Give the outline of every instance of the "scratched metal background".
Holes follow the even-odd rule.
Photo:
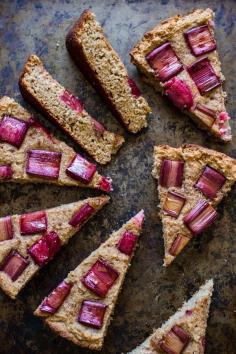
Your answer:
[[[219,208],[220,215],[214,226],[203,235],[195,239],[187,249],[169,269],[162,268],[163,248],[161,226],[157,216],[158,197],[155,191],[155,183],[151,176],[153,144],[166,143],[177,146],[183,143],[198,143],[224,152],[236,158],[236,139],[224,147],[208,137],[183,115],[169,105],[166,100],[141,82],[135,69],[129,62],[129,51],[133,45],[143,34],[160,20],[179,12],[184,13],[199,6],[212,7],[216,12],[216,35],[224,72],[227,80],[228,102],[227,108],[233,118],[236,112],[235,99],[235,53],[234,48],[236,32],[235,23],[236,4],[234,0],[215,1],[179,0],[146,1],[138,0],[116,1],[106,0],[96,1],[56,0],[52,1],[0,0],[0,95],[6,94],[15,98],[37,115],[35,111],[22,100],[18,87],[18,78],[24,62],[30,53],[35,53],[41,57],[54,77],[82,99],[87,110],[113,130],[125,134],[127,143],[108,166],[99,169],[105,174],[109,174],[115,180],[111,203],[84,228],[26,287],[15,302],[0,292],[0,354],[61,353],[90,353],[59,337],[43,324],[42,320],[33,316],[33,311],[48,292],[107,237],[111,231],[117,228],[139,209],[144,208],[147,218],[140,245],[128,274],[115,311],[114,318],[109,328],[102,353],[113,354],[128,351],[144,340],[153,328],[160,325],[209,277],[215,277],[215,288],[207,332],[207,354],[236,354],[236,242],[235,189]],[[148,129],[136,136],[125,133],[94,90],[74,66],[66,51],[64,41],[68,29],[86,8],[91,8],[96,14],[111,42],[124,61],[130,73],[137,81],[153,109]],[[51,207],[74,201],[83,197],[100,194],[93,191],[42,185],[21,185],[0,185],[0,216]],[[78,146],[46,120],[46,125],[59,137],[79,151]],[[232,124],[233,134],[236,128],[235,119]]]

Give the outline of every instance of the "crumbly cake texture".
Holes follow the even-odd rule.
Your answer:
[[[113,314],[114,309],[119,293],[121,290],[126,273],[130,265],[131,260],[134,253],[135,246],[131,255],[126,255],[118,250],[117,245],[122,235],[126,232],[131,232],[138,238],[141,232],[144,215],[143,210],[127,222],[117,231],[113,232],[105,242],[89,256],[74,270],[69,273],[65,281],[73,284],[70,294],[64,301],[59,309],[55,314],[51,315],[41,311],[39,305],[34,314],[45,318],[45,321],[50,327],[53,330],[63,337],[71,341],[80,346],[95,350],[101,350],[106,333]],[[98,258],[101,258],[108,262],[110,266],[117,271],[119,275],[116,281],[107,293],[106,297],[102,299],[89,290],[82,284],[81,279],[88,271]],[[98,301],[103,304],[107,305],[102,327],[98,329],[87,327],[77,321],[78,315],[82,303],[84,299]]]
[[[72,95],[49,74],[46,70],[41,60],[35,55],[31,55],[28,59],[25,65],[19,81],[20,90],[24,98],[28,101],[60,127],[70,136],[99,163],[106,164],[111,160],[111,156],[116,153],[124,142],[124,138],[117,134],[108,131],[99,123],[90,116],[83,107],[83,105],[76,97]],[[68,100],[72,100],[72,104],[68,105]],[[61,99],[66,95],[66,102]]]
[[[228,194],[236,180],[236,160],[222,153],[196,145],[187,144],[178,148],[174,148],[167,145],[154,146],[154,162],[152,174],[154,178],[160,181],[160,171],[163,160],[184,161],[184,168],[182,186],[180,187],[163,187],[158,182],[158,187],[160,215],[162,223],[165,252],[164,261],[164,266],[170,265],[175,258],[169,251],[175,239],[178,234],[184,236],[186,241],[185,247],[193,236],[190,231],[183,222],[184,217],[196,204],[200,200],[206,200],[214,207],[221,202],[222,198]],[[200,190],[196,188],[196,184],[203,172],[207,165],[224,175],[226,179],[224,184],[213,199],[208,199]],[[186,201],[177,219],[163,211],[163,206],[165,202],[167,194],[169,191],[178,193],[186,197]]]
[[[148,104],[138,91],[132,94],[132,86],[136,84],[132,80],[129,86],[129,79],[127,71],[119,56],[108,41],[104,34],[103,29],[97,21],[95,16],[91,11],[86,10],[68,33],[66,39],[66,46],[72,58],[88,80],[94,85],[106,102],[115,116],[120,120],[129,132],[136,133],[147,126],[147,122],[146,117],[151,110]]]
[[[31,235],[22,235],[21,230],[20,221],[21,215],[12,215],[11,220],[13,231],[13,238],[9,240],[1,240],[0,245],[0,263],[1,267],[8,254],[12,251],[16,251],[29,262],[28,266],[25,269],[14,282],[4,271],[0,270],[0,286],[7,295],[13,299],[15,299],[18,294],[21,290],[28,282],[40,269],[40,267],[34,260],[28,252],[28,249],[43,236],[42,232]],[[78,231],[82,225],[73,226],[68,223],[72,218],[72,216],[87,204],[93,208],[93,212],[88,218],[83,220],[83,224],[91,217],[97,213],[104,205],[108,203],[110,198],[107,196],[100,196],[98,197],[90,198],[76,202],[45,210],[47,221],[47,229],[45,233],[51,232],[52,231],[57,233],[60,239],[61,246],[66,245],[71,237]]]
[[[13,146],[5,142],[0,142],[0,147],[1,151],[0,158],[0,167],[6,165],[11,166],[13,173],[11,178],[5,179],[0,178],[0,182],[34,183],[51,183],[61,185],[75,186],[99,189],[106,191],[103,187],[103,183],[106,182],[111,185],[111,179],[101,175],[96,171],[90,181],[91,182],[85,184],[67,175],[66,170],[75,156],[76,156],[76,152],[65,143],[55,138],[52,134],[48,132],[44,126],[32,117],[32,114],[14,100],[6,96],[5,96],[0,99],[0,121],[6,116],[15,117],[30,124],[23,141],[19,148]],[[28,174],[26,170],[27,150],[45,150],[60,153],[62,154],[60,166],[59,174],[57,179],[42,178]],[[32,119],[34,119],[34,124],[29,123]]]
[[[153,354],[158,353],[162,354],[163,352],[158,344],[162,339],[171,329],[175,325],[179,326],[185,330],[190,336],[190,341],[186,348],[181,352],[184,354],[204,354],[205,335],[207,326],[207,322],[213,289],[213,280],[209,280],[186,302],[185,302],[181,308],[162,325],[159,329],[155,330],[153,334],[146,339],[142,344],[129,353],[136,354]]]
[[[160,92],[165,93],[164,83],[159,80],[155,72],[146,59],[147,54],[157,47],[168,41],[180,61],[183,65],[183,69],[175,76],[185,82],[191,90],[193,97],[193,105],[190,110],[185,109],[184,112],[192,118],[198,126],[212,134],[221,141],[226,142],[232,140],[231,129],[229,123],[229,117],[226,112],[225,104],[226,94],[223,90],[221,85],[203,95],[201,95],[196,85],[185,68],[195,62],[199,59],[207,57],[221,83],[225,80],[224,76],[221,70],[221,63],[216,49],[206,54],[197,57],[193,55],[187,42],[184,37],[184,32],[198,26],[208,25],[209,30],[212,36],[214,36],[214,15],[213,10],[209,9],[198,9],[185,16],[178,15],[164,20],[150,31],[145,33],[141,41],[136,44],[130,53],[132,63],[136,65],[141,74],[144,81]],[[200,111],[196,109],[196,105],[202,105],[213,111],[215,120],[212,126],[206,123],[206,116]],[[219,114],[223,111],[223,115]]]

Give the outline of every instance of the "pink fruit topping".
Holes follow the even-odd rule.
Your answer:
[[[192,107],[193,103],[193,96],[191,90],[187,84],[182,80],[176,77],[175,77],[170,80],[164,84],[165,93],[175,106],[179,108],[181,110],[188,110]]]
[[[215,121],[216,117],[216,112],[204,105],[199,104],[198,103],[194,109],[195,114],[200,118],[202,122],[210,128],[212,127]]]
[[[208,53],[216,49],[216,43],[212,34],[209,29],[208,25],[202,25],[204,26],[195,27],[189,30],[184,33],[185,38],[190,48],[193,55],[198,56],[202,55],[203,54]]]
[[[72,94],[66,90],[65,90],[61,96],[60,95],[60,100],[68,107],[77,112],[80,113],[82,112],[84,108],[82,102],[76,97]]]
[[[145,217],[144,210],[142,210],[134,216],[134,219],[138,227],[141,228],[143,224]]]
[[[92,120],[93,125],[95,130],[100,134],[102,135],[105,131],[106,130],[104,126],[99,122],[93,118],[91,118]]]
[[[178,217],[185,203],[186,199],[183,195],[179,194],[180,193],[172,192],[168,191],[163,207],[163,209],[165,212],[167,214],[176,218]]]
[[[8,216],[0,218],[0,242],[14,238],[13,237],[13,228],[11,218],[10,216]]]
[[[169,160],[165,159],[164,161],[163,159],[161,166],[159,182],[161,186],[166,187],[180,187],[182,186],[182,182],[184,169],[184,161],[180,160]]]
[[[13,172],[13,171],[10,165],[0,165],[0,180],[8,180],[12,178]]]
[[[156,74],[162,82],[166,81],[173,77],[174,76],[183,69],[182,65],[179,61],[169,42],[167,42],[162,45],[156,48],[152,51],[146,56],[146,59],[150,65],[154,70]]]
[[[135,98],[139,98],[141,95],[141,93],[138,87],[133,79],[129,78],[128,79],[128,85],[129,85],[131,89],[131,93]]]
[[[203,172],[196,185],[195,186],[205,195],[211,199],[214,199],[217,195],[217,194],[224,184],[226,180],[225,175],[224,177],[221,173],[214,169],[208,166],[206,166]]]
[[[105,312],[107,307],[108,306],[99,302],[95,301],[84,300],[81,306],[78,318],[78,322],[86,326],[92,327],[98,329],[102,328]]]
[[[80,207],[80,208],[73,216],[69,222],[69,226],[70,225],[75,227],[80,226],[92,215],[95,210],[94,208],[87,203]]]
[[[184,218],[183,220],[186,225],[192,233],[193,235],[197,235],[201,233],[215,221],[217,217],[217,213],[213,207],[206,201],[202,200],[200,200],[190,211]]]
[[[44,299],[40,306],[40,310],[44,312],[53,314],[57,311],[64,301],[69,294],[73,285],[69,284],[64,281],[63,280],[49,295],[49,296]]]
[[[29,235],[39,233],[47,230],[47,217],[45,211],[39,211],[37,212],[29,213],[21,215],[20,220],[20,231],[22,235]]]
[[[195,62],[187,68],[189,74],[195,83],[197,87],[201,94],[202,95],[221,85],[221,84],[220,80],[218,76],[216,76],[215,72],[208,58],[202,58]]]
[[[31,175],[44,178],[57,179],[58,179],[59,175],[61,159],[61,154],[62,153],[43,150],[29,150],[28,153],[27,161],[26,172]]]
[[[231,119],[230,118],[230,117],[227,112],[224,111],[220,113],[219,116],[219,121],[222,123],[226,122]]]
[[[163,340],[159,343],[160,348],[166,353],[169,354],[181,354],[186,346],[188,345],[190,338],[186,331],[184,330],[179,326],[176,325],[172,327],[172,328],[165,336]]]
[[[100,258],[97,261],[91,268],[87,273],[81,280],[85,287],[86,287],[97,295],[101,297],[105,297],[107,293],[114,283],[119,275],[119,273],[114,269],[104,260]]]
[[[18,148],[20,147],[24,139],[27,132],[29,126],[28,123],[20,119],[14,117],[8,116],[4,116],[0,124],[0,141],[9,143],[10,144]]]
[[[137,236],[131,232],[130,231],[126,231],[121,237],[117,245],[118,250],[123,253],[129,256],[131,255],[135,246],[137,240]]]
[[[109,177],[102,177],[101,181],[99,183],[99,188],[103,191],[108,193],[109,192],[112,190],[112,179]]]
[[[85,184],[89,184],[93,177],[96,171],[96,165],[92,163],[91,163],[78,154],[74,157],[74,158],[71,163],[66,170],[67,175]]]
[[[185,236],[181,235],[177,235],[172,244],[169,250],[169,253],[173,256],[177,256],[183,249],[187,244],[189,242],[189,238]]]
[[[59,237],[57,233],[53,231],[46,234],[32,245],[28,250],[28,252],[34,260],[37,265],[41,266],[45,265],[48,261],[52,259],[54,256],[59,250],[61,246],[61,242]]]
[[[23,257],[16,251],[11,251],[5,258],[2,263],[0,267],[0,271],[2,271],[8,275],[12,280],[13,281],[17,280],[18,277],[22,274],[25,269],[29,264],[29,261],[27,260]]]

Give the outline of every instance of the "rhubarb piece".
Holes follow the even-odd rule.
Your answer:
[[[39,233],[47,230],[47,217],[45,211],[39,211],[37,212],[29,213],[21,215],[20,220],[20,231],[22,235],[29,235]]]
[[[195,83],[198,89],[201,94],[202,95],[221,85],[220,79],[219,78],[216,74],[208,58],[202,58],[195,62],[189,66],[187,68],[189,74]]]
[[[190,339],[189,335],[180,327],[176,325],[172,327],[172,328],[165,336],[160,343],[160,347],[165,353],[170,354],[181,354],[185,348],[188,344]]]
[[[0,266],[0,271],[4,272],[6,274],[10,277],[12,281],[16,281],[18,278],[23,272],[29,264],[29,261],[27,260],[23,257],[16,251],[11,251],[5,258]]]
[[[108,193],[109,192],[112,190],[112,179],[109,177],[102,177],[101,181],[99,185],[100,185],[100,189],[103,191]]]
[[[140,212],[135,215],[134,220],[136,224],[139,227],[137,228],[141,228],[143,225],[143,224],[145,217],[144,210],[141,210]]]
[[[0,165],[0,180],[8,180],[12,178],[13,172],[13,171],[10,165]]]
[[[185,38],[191,50],[192,54],[198,57],[198,56],[211,52],[216,49],[216,43],[212,34],[209,29],[208,25],[202,25],[204,26],[195,27],[190,29],[185,32],[184,33]]]
[[[199,234],[202,232],[208,227],[215,221],[217,217],[217,213],[213,207],[206,201],[204,200],[200,200],[190,211],[184,218],[183,220],[186,225],[187,226],[194,236]]]
[[[200,190],[203,194],[211,199],[214,199],[217,195],[217,194],[224,184],[226,180],[225,175],[224,177],[221,173],[214,169],[208,166],[206,166],[201,176],[195,186]]]
[[[171,46],[169,42],[167,42],[162,45],[156,48],[149,53],[146,57],[146,59],[150,65],[154,70],[159,79],[159,80],[163,82],[168,80],[180,72],[183,68],[183,67]]]
[[[77,112],[80,113],[82,112],[84,108],[82,102],[76,97],[72,94],[66,90],[65,90],[61,96],[60,95],[60,100],[68,107]]]
[[[70,225],[75,227],[80,226],[95,212],[94,208],[87,203],[86,203],[77,211],[76,212],[73,216],[69,222]]]
[[[10,116],[4,116],[0,124],[0,141],[8,143],[18,148],[20,147],[24,139],[28,129],[29,125],[24,121],[20,119]]]
[[[53,231],[51,232],[46,234],[40,239],[33,244],[28,250],[28,252],[34,260],[36,264],[40,266],[40,267],[44,266],[47,262],[53,258],[54,256],[59,250],[61,246],[61,242],[59,237],[57,233]]]
[[[133,79],[129,78],[128,79],[128,83],[131,89],[132,96],[133,95],[135,98],[139,98],[141,95],[141,93],[137,85]]]
[[[191,90],[187,84],[182,80],[176,77],[175,77],[170,80],[164,84],[165,93],[175,106],[179,108],[181,110],[188,110],[192,107],[193,103],[193,96]]]
[[[194,111],[199,118],[200,116],[201,121],[207,125],[210,129],[212,127],[215,121],[216,117],[216,112],[204,105],[198,104],[197,104],[193,111],[193,113]]]
[[[0,242],[7,240],[12,239],[14,234],[13,229],[12,221],[10,216],[8,216],[0,218]]]
[[[184,161],[178,160],[172,160],[164,159],[162,162],[161,166],[160,177],[159,182],[161,186],[166,187],[180,187],[182,186],[182,182],[184,169]]]
[[[105,128],[102,124],[93,118],[92,119],[91,117],[94,128],[96,131],[97,132],[101,135],[103,135],[106,129]]]
[[[137,238],[135,234],[129,231],[126,231],[122,236],[119,241],[117,245],[117,247],[119,250],[121,252],[129,256],[131,255],[136,244]]]
[[[164,205],[163,204],[163,209],[167,214],[176,218],[178,217],[185,203],[186,199],[185,197],[178,193],[168,191],[167,194]]]
[[[107,305],[101,303],[97,301],[94,301],[84,300],[81,306],[78,318],[78,322],[86,326],[91,327],[98,329],[100,329],[103,325],[103,321]]]
[[[100,258],[97,261],[91,268],[87,273],[81,280],[85,287],[86,287],[97,295],[101,297],[105,297],[107,293],[114,283],[120,274],[108,264],[108,262]]]
[[[66,298],[69,294],[73,285],[69,284],[64,281],[57,286],[57,288],[52,291],[49,295],[49,296],[44,299],[40,306],[40,310],[43,312],[54,314],[60,307]]]
[[[27,163],[26,172],[31,175],[44,178],[57,179],[58,179],[60,170],[60,166],[62,153],[43,150],[30,150],[29,152],[28,150]]]
[[[74,157],[74,159],[73,160],[66,170],[67,175],[85,184],[89,184],[91,181],[96,171],[96,165],[92,163],[91,163],[78,154]]]
[[[169,250],[169,253],[173,256],[177,256],[183,249],[187,244],[189,242],[189,238],[183,235],[178,234],[174,240]]]

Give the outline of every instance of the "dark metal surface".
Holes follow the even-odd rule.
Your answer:
[[[135,69],[129,62],[128,52],[145,31],[162,19],[180,12],[184,13],[196,7],[212,7],[216,12],[216,35],[224,72],[227,80],[228,102],[227,108],[233,118],[235,114],[235,53],[233,49],[236,35],[235,20],[236,1],[232,0],[218,1],[177,0],[147,1],[136,0],[124,1],[76,1],[56,0],[52,1],[14,0],[0,0],[0,95],[6,94],[15,98],[35,113],[21,98],[18,88],[18,77],[27,56],[34,52],[42,58],[52,75],[84,101],[87,110],[113,130],[122,134],[123,130],[92,88],[83,78],[73,64],[66,51],[64,42],[67,31],[84,9],[91,8],[103,26],[112,44],[118,51],[128,68],[130,75],[136,78],[143,92],[153,109],[148,129],[136,137],[126,133],[126,144],[108,166],[100,169],[104,174],[108,174],[115,180],[111,203],[84,228],[26,287],[15,302],[0,292],[0,353],[41,353],[89,353],[59,337],[43,324],[42,320],[33,316],[33,311],[54,286],[108,236],[110,232],[118,227],[139,209],[144,208],[146,213],[146,222],[140,245],[128,274],[115,311],[114,318],[109,328],[102,353],[116,353],[127,352],[144,340],[147,335],[164,321],[209,277],[215,277],[215,286],[207,333],[207,354],[236,354],[236,241],[235,190],[220,204],[218,221],[207,233],[193,240],[191,244],[169,269],[162,268],[163,248],[161,226],[157,216],[158,197],[155,191],[155,183],[151,176],[153,144],[166,143],[177,146],[183,143],[197,143],[236,156],[236,140],[225,146],[217,143],[208,137],[184,116],[167,103],[165,99],[155,93],[141,82]],[[71,202],[83,197],[99,194],[93,191],[42,185],[35,186],[31,185],[22,186],[5,184],[0,186],[1,215],[24,212]],[[55,134],[79,151],[78,147],[58,129],[41,117]],[[233,134],[236,128],[234,120],[232,124]]]

